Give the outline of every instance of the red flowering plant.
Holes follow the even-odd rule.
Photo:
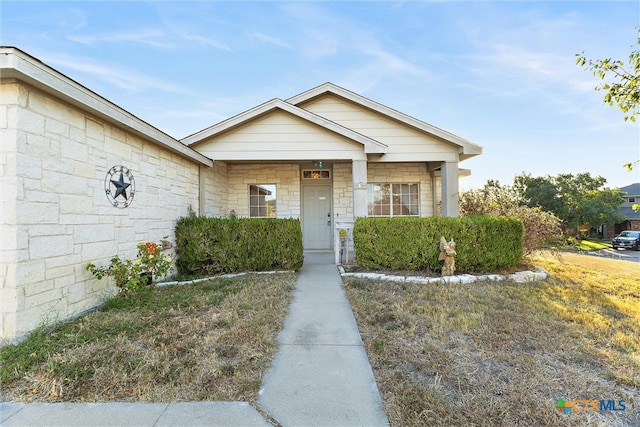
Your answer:
[[[99,280],[106,276],[111,276],[120,290],[118,296],[127,298],[148,290],[153,288],[155,283],[154,279],[167,275],[172,267],[171,258],[162,253],[165,248],[170,248],[171,244],[164,238],[159,244],[150,242],[141,242],[137,244],[137,257],[135,260],[127,259],[123,260],[117,255],[112,258],[108,267],[98,267],[91,263],[87,264],[86,269],[89,271]]]

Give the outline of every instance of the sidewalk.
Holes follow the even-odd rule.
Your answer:
[[[7,426],[143,426],[271,426],[257,410],[245,402],[190,402],[168,403],[126,403],[122,402],[85,404],[79,403],[37,403],[23,404],[2,402],[0,406],[0,425]]]
[[[299,274],[293,299],[283,331],[279,335],[280,347],[272,366],[265,376],[258,402],[262,410],[282,426],[347,426],[364,425],[371,426],[388,425],[376,384],[349,304],[341,287],[341,279],[333,260],[333,253],[305,253],[305,262]],[[0,403],[0,425],[5,426],[268,426],[272,425],[261,413],[246,402],[188,402],[166,403],[134,403],[115,402],[90,404],[72,403],[38,403],[32,404]]]
[[[265,376],[259,400],[259,405],[283,426],[345,426],[360,425],[373,426],[388,425],[388,419],[382,408],[382,404],[369,362],[365,353],[352,311],[341,287],[341,278],[331,257],[327,262],[324,254],[305,254],[305,262],[299,274],[293,299],[283,331],[279,335],[280,347],[272,367]]]

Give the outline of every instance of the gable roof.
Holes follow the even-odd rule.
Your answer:
[[[104,98],[37,59],[17,48],[0,46],[0,72],[3,80],[10,79],[21,81],[80,109],[128,131],[142,138],[198,163],[211,167],[213,163],[211,159],[189,148],[177,140]]]
[[[180,141],[192,148],[211,137],[221,134],[231,129],[251,121],[256,118],[277,110],[284,111],[297,117],[357,142],[361,143],[364,147],[364,152],[368,154],[382,154],[386,152],[387,146],[375,140],[320,116],[279,99],[275,98],[253,108],[184,138]]]
[[[329,93],[333,94],[365,107],[378,113],[422,131],[440,138],[448,142],[460,147],[460,160],[482,154],[482,147],[456,135],[410,116],[382,104],[376,102],[329,82],[321,85],[287,99],[286,101],[293,105],[297,105],[303,104],[313,99]]]

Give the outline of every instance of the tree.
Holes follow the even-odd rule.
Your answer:
[[[546,211],[551,212],[560,218],[565,216],[563,200],[558,195],[559,191],[555,183],[545,177],[533,177],[529,174],[522,173],[521,175],[515,177],[513,185],[516,193],[518,194],[523,204],[532,207],[539,207]]]
[[[640,112],[640,50],[635,50],[630,53],[627,64],[620,60],[615,60],[611,58],[597,60],[587,59],[583,54],[576,54],[577,58],[576,63],[592,72],[594,76],[598,77],[604,82],[600,85],[596,86],[595,90],[601,90],[605,91],[604,101],[612,106],[617,105],[624,113],[624,120],[636,121],[636,117]],[[639,164],[640,160],[626,163],[623,166],[629,171]],[[640,209],[640,205],[633,205],[634,210]],[[635,44],[640,45],[640,36]],[[640,33],[640,26],[636,26],[636,30]]]
[[[481,215],[489,215],[498,216],[505,215],[510,209],[521,205],[518,194],[510,187],[501,185],[498,180],[488,180],[482,189],[478,189],[470,190],[461,194],[460,203],[460,212],[462,216]]]
[[[562,220],[567,229],[577,229],[582,225],[587,225],[591,228],[596,228],[603,224],[611,225],[625,220],[619,213],[619,207],[624,201],[623,193],[618,189],[611,189],[604,187],[606,179],[600,176],[592,177],[588,172],[575,175],[571,174],[560,174],[556,176],[534,177],[524,173],[514,178],[514,187],[524,203],[530,207],[537,207],[553,213]]]
[[[587,59],[583,54],[577,54],[577,64],[592,71],[593,75],[598,77],[605,82],[595,88],[599,91],[604,90],[605,92],[604,101],[612,106],[616,105],[625,113],[624,120],[636,121],[636,117],[640,112],[640,50],[633,50],[629,56],[629,60],[627,64],[620,60],[615,60],[611,58],[597,60]],[[640,46],[640,36],[636,42]],[[640,26],[635,28],[640,32]]]

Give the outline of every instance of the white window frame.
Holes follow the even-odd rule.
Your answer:
[[[420,216],[420,184],[417,182],[378,182],[374,183],[368,183],[367,189],[368,197],[367,207],[368,211],[368,216],[377,217],[412,216]],[[415,213],[404,214],[395,212],[397,206],[401,205],[407,206],[407,203],[393,203],[396,197],[400,198],[407,197],[411,199],[414,195],[417,198],[415,203],[409,203],[409,209],[415,207]],[[380,199],[385,187],[389,188],[390,194],[388,203],[372,205]],[[410,186],[409,189],[415,186],[415,191],[409,191],[409,193],[402,193],[404,185]]]
[[[248,196],[249,218],[277,218],[277,184],[269,184],[261,183],[259,184],[248,184]],[[253,194],[254,187],[257,190],[258,194]],[[266,187],[273,187],[272,191]],[[268,202],[273,199],[273,204]],[[272,199],[268,197],[272,195]]]

